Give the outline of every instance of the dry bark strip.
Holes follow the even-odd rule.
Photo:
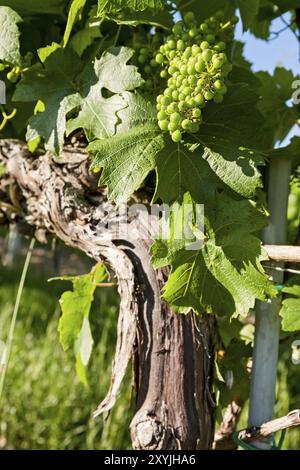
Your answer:
[[[239,439],[246,442],[250,442],[254,440],[263,440],[267,438],[272,434],[292,427],[300,425],[300,410],[293,410],[287,415],[283,417],[275,419],[266,423],[265,423],[258,427],[254,427],[242,430],[238,434]]]
[[[111,409],[116,401],[120,386],[130,359],[134,357],[134,371],[137,394],[137,411],[130,426],[134,449],[210,449],[213,441],[215,418],[215,405],[212,393],[214,354],[215,322],[213,316],[196,317],[193,312],[185,316],[177,316],[161,299],[161,288],[167,273],[163,270],[155,271],[151,265],[149,254],[149,248],[152,242],[143,222],[142,214],[138,214],[125,225],[116,217],[115,222],[120,222],[119,236],[111,237],[110,229],[104,224],[111,219],[115,208],[107,199],[105,189],[97,187],[95,176],[89,173],[89,163],[86,153],[78,148],[66,148],[62,157],[58,160],[49,154],[31,156],[22,142],[9,140],[0,140],[0,162],[7,166],[10,175],[0,179],[0,223],[16,222],[40,241],[46,242],[49,235],[57,237],[97,261],[104,261],[116,275],[121,302],[118,324],[118,336],[110,389],[106,397],[97,410],[95,416]]]

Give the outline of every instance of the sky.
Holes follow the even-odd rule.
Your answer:
[[[245,43],[244,54],[246,58],[253,64],[253,71],[265,70],[272,74],[277,66],[282,66],[290,70],[292,70],[295,75],[300,75],[299,43],[297,39],[290,29],[281,32],[277,38],[271,41],[265,41],[257,39],[249,32],[243,33],[241,21],[237,26],[236,37]],[[285,140],[278,146],[282,147],[289,144],[291,138],[296,135],[300,136],[300,130],[298,126],[295,126]],[[283,29],[285,26],[283,22],[279,17],[272,23],[271,31],[277,32]],[[288,23],[290,19],[290,13],[283,16]]]

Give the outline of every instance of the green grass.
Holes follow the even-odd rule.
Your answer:
[[[111,367],[116,339],[116,327],[119,299],[114,289],[103,289],[98,292],[92,314],[92,326],[95,343],[95,348],[89,370],[89,387],[85,388],[78,381],[76,376],[73,352],[63,352],[58,340],[57,330],[60,311],[58,300],[63,290],[69,288],[66,283],[47,283],[47,278],[39,276],[31,270],[26,281],[16,328],[11,358],[5,384],[3,398],[0,411],[0,442],[5,448],[22,449],[130,449],[129,423],[132,415],[130,381],[128,376],[116,406],[106,421],[102,418],[95,420],[90,416],[109,388]],[[10,321],[20,274],[20,270],[10,270],[1,268],[0,279],[0,340],[5,341]]]

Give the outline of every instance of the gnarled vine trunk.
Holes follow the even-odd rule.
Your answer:
[[[22,142],[1,140],[0,145],[0,161],[7,166],[9,174],[0,180],[0,223],[17,222],[27,233],[31,233],[44,243],[49,235],[58,237],[68,245],[78,249],[97,261],[103,261],[112,268],[117,278],[121,301],[118,325],[118,334],[111,386],[107,396],[96,411],[95,415],[112,409],[129,362],[133,358],[137,400],[137,410],[131,425],[132,442],[135,449],[210,449],[214,438],[215,406],[212,389],[215,325],[213,316],[198,317],[192,312],[185,316],[176,315],[161,298],[161,289],[167,274],[166,270],[155,271],[151,265],[149,253],[151,239],[143,222],[143,214],[137,214],[125,223],[121,222],[119,236],[111,238],[109,222],[114,212],[113,204],[107,200],[105,188],[98,188],[95,176],[90,174],[88,158],[83,149],[67,147],[59,160],[48,154],[32,157]]]

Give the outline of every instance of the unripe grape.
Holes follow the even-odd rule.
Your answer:
[[[235,25],[236,24],[239,22],[239,18],[237,16],[233,16],[231,19],[231,23]]]
[[[218,103],[222,103],[224,99],[223,95],[222,95],[218,93],[216,95],[215,93],[214,99],[213,97],[214,102],[220,104]]]
[[[144,47],[140,49],[140,53],[141,55],[145,55],[148,56],[149,54],[149,49]]]
[[[165,111],[159,111],[157,115],[159,121],[160,120],[165,120],[167,117],[167,113],[166,115]]]
[[[213,51],[209,49],[205,49],[202,54],[203,59],[207,62],[208,62],[212,59],[213,55]]]
[[[190,11],[191,12],[187,12],[184,16],[184,22],[187,24],[191,24],[193,21],[194,23],[195,17],[194,13]]]
[[[200,109],[199,108],[195,108],[192,113],[193,118],[200,118],[202,114]]]
[[[176,44],[174,40],[173,39],[169,39],[167,43],[168,49],[171,50],[176,48]]]
[[[146,67],[145,65],[144,71],[145,69],[145,73],[150,74],[152,73],[152,69],[151,68],[148,64]]]
[[[168,129],[168,121],[166,120],[159,120],[158,123],[159,126],[162,131],[167,131]]]
[[[200,73],[205,70],[206,65],[205,64],[205,63],[202,59],[200,60],[196,63],[195,68],[196,72]]]
[[[189,128],[189,131],[192,133],[197,133],[199,131],[199,127],[200,127],[198,122],[191,122],[191,124]]]
[[[194,27],[190,29],[189,31],[189,35],[192,39],[193,38],[197,35],[198,31],[197,28]]]
[[[215,41],[215,36],[211,34],[207,34],[209,35],[206,35],[205,40],[210,44],[214,43]]]
[[[218,91],[222,89],[224,85],[224,83],[220,80],[216,80],[214,83],[214,88]]]
[[[177,50],[181,52],[185,50],[185,44],[183,40],[181,39],[177,41]]]
[[[173,113],[170,116],[170,122],[176,123],[178,124],[180,122],[181,118],[180,114],[177,112]]]
[[[138,61],[140,64],[144,64],[147,60],[147,56],[143,55],[141,55],[138,57]]]
[[[198,55],[200,52],[201,54],[201,49],[198,45],[194,44],[192,47],[192,56],[194,56],[194,57]]]
[[[195,103],[200,106],[204,105],[205,103],[204,96],[203,98],[202,93],[201,95],[200,93],[196,95],[195,98]]]
[[[179,35],[181,34],[183,30],[183,26],[181,22],[176,23],[173,27],[172,30],[174,34]]]
[[[224,11],[220,10],[216,12],[215,15],[216,19],[221,20],[224,18]]]
[[[200,30],[204,33],[208,31],[209,29],[208,25],[206,23],[202,23],[200,26]]]
[[[175,130],[171,135],[171,139],[172,137],[173,142],[178,143],[182,140],[182,135],[179,129]]]
[[[168,129],[171,133],[177,130],[178,128],[178,124],[173,122],[169,122],[168,127]]]
[[[158,65],[155,59],[151,59],[150,64],[153,68],[157,67]]]
[[[202,43],[201,41],[200,47],[202,50],[203,51],[207,49],[209,49],[210,45],[207,41],[203,41]]]
[[[188,119],[184,119],[181,124],[181,126],[184,130],[188,130],[191,124],[192,124],[190,120]]]
[[[176,99],[177,101],[179,94],[178,90],[174,90],[172,93],[172,97],[175,101]]]
[[[160,77],[163,78],[167,78],[168,74],[166,70],[162,70],[160,73]]]
[[[158,64],[162,64],[164,62],[164,58],[162,54],[160,53],[158,53],[155,58],[155,59]]]
[[[214,92],[210,90],[209,90],[205,92],[204,95],[205,99],[208,101],[212,100],[214,97]]]

